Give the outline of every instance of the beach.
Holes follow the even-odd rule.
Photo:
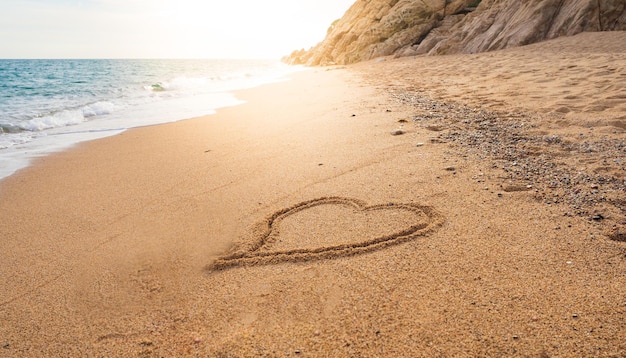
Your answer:
[[[41,158],[0,183],[0,253],[0,356],[142,356],[246,357],[250,356],[365,357],[506,356],[555,357],[583,356],[624,357],[626,353],[626,80],[626,36],[624,32],[581,34],[508,50],[478,54],[380,59],[350,66],[313,68],[290,75],[292,80],[236,92],[246,104],[219,109],[215,115],[129,130]]]

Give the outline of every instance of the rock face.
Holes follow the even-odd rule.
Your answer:
[[[315,65],[349,64],[382,56],[407,56],[425,54],[477,53],[528,44],[558,37],[572,35],[585,31],[599,31],[626,30],[626,0],[481,0],[357,0],[343,17],[332,24],[324,40],[309,50],[296,51],[285,60],[289,63]]]

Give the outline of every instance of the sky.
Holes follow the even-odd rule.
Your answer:
[[[340,18],[355,0],[76,0],[0,0],[0,58],[279,58],[297,49],[308,48],[323,40],[327,29],[334,20]]]

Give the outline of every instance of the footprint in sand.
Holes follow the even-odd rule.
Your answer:
[[[207,269],[212,270],[219,270],[232,267],[262,265],[290,262],[299,262],[349,256],[381,249],[429,234],[442,224],[444,218],[432,207],[414,204],[393,203],[370,206],[360,200],[338,197],[325,197],[299,203],[291,207],[277,211],[265,220],[257,225],[251,234],[251,239],[243,242],[228,255],[216,259]]]

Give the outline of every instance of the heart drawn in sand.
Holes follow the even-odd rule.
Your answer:
[[[247,239],[238,244],[228,255],[217,258],[208,268],[213,271],[238,266],[249,266],[273,264],[285,262],[300,262],[349,256],[377,250],[424,236],[432,232],[443,223],[443,217],[430,206],[394,203],[370,206],[360,200],[338,197],[325,197],[299,203],[291,207],[277,211],[262,222],[256,225]]]

